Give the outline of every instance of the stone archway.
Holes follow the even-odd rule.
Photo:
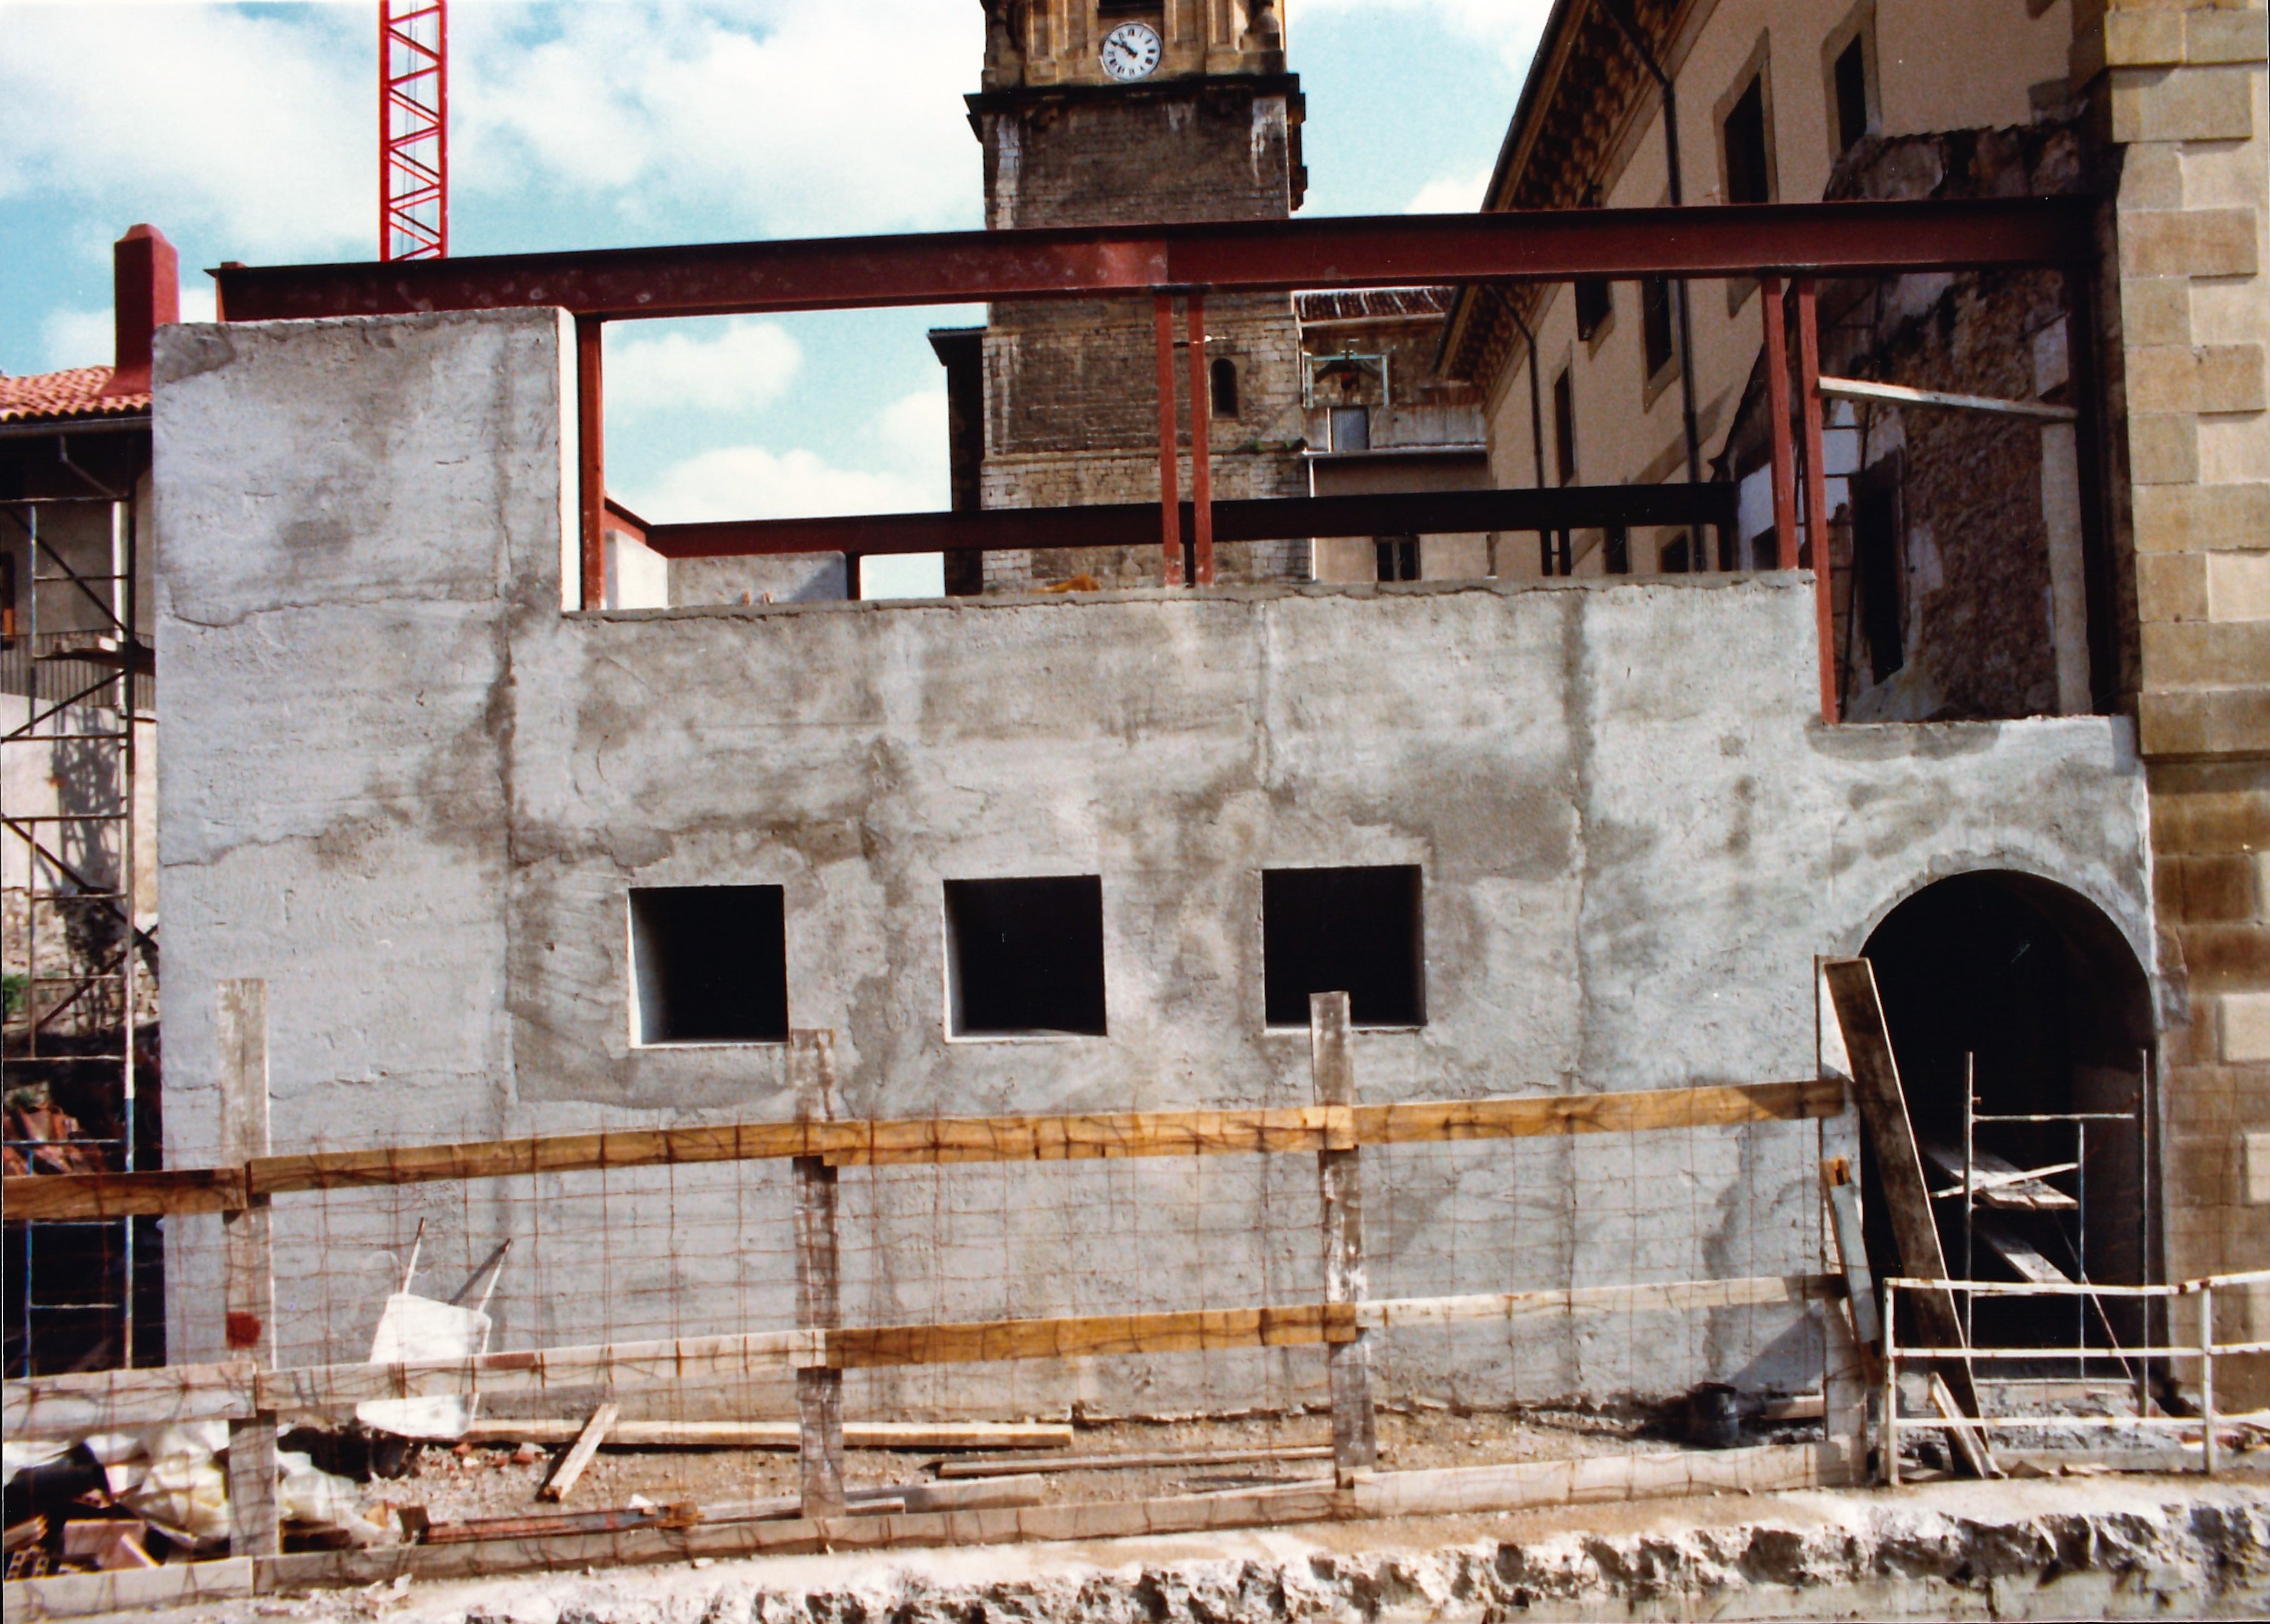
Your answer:
[[[2034,874],[1984,870],[1940,879],[1903,901],[1876,926],[1862,952],[1873,963],[1918,1144],[1960,1147],[1965,1056],[1970,1058],[1980,1114],[2007,1116],[2119,1112],[2126,1120],[2087,1123],[2086,1157],[2078,1157],[2075,1125],[2057,1120],[1980,1127],[1977,1145],[2022,1168],[2081,1162],[2043,1181],[2084,1205],[2059,1212],[1985,1210],[1972,1243],[1975,1279],[2016,1279],[2027,1272],[2013,1257],[2026,1249],[2070,1278],[2081,1269],[2099,1283],[2135,1283],[2145,1277],[2147,1208],[2158,1206],[2157,1173],[2140,1180],[2140,1141],[2133,1123],[2153,1042],[2149,982],[2130,945],[2107,915],[2079,893]],[[2052,1310],[2045,1301],[1981,1301],[1976,1331],[1979,1341],[2072,1346],[2078,1333],[2102,1343],[2107,1323],[2092,1312]],[[1960,1202],[1935,1203],[1950,1274],[1963,1269]],[[1926,1178],[1935,1190],[1959,1184],[1926,1157]],[[1873,1253],[1881,1203],[1868,1190]],[[2111,1316],[2125,1340],[2137,1330],[2130,1316]]]

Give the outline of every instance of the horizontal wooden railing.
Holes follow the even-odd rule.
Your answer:
[[[817,1157],[834,1166],[898,1166],[1341,1150],[1365,1146],[1733,1125],[1831,1116],[1843,1109],[1843,1086],[1831,1079],[1651,1090],[1368,1105],[703,1125],[271,1155],[227,1168],[12,1176],[1,1190],[8,1220],[63,1220],[229,1211],[287,1193],[690,1164]]]

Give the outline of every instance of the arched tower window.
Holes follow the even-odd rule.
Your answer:
[[[1214,360],[1210,367],[1212,415],[1235,418],[1239,412],[1238,379],[1235,361],[1226,357]]]

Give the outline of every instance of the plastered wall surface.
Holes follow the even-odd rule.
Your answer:
[[[628,1041],[627,886],[762,883],[785,887],[790,1022],[835,1030],[845,1113],[878,1116],[1307,1101],[1307,1037],[1264,1028],[1259,875],[1269,867],[1416,863],[1424,871],[1427,1025],[1357,1034],[1359,1096],[1388,1100],[1769,1081],[1814,1073],[1814,954],[1855,951],[1886,910],[1939,874],[2007,867],[2054,878],[2093,900],[2152,965],[2143,785],[2125,723],[2106,718],[1825,729],[1816,721],[1808,577],[1717,576],[1678,582],[1307,588],[562,614],[559,569],[575,448],[562,428],[563,322],[534,313],[169,329],[158,367],[159,613],[170,1165],[206,1161],[215,1143],[213,983],[266,980],[277,1149],[790,1115],[777,1045],[636,1048]],[[1374,1294],[1436,1294],[1817,1268],[1813,1124],[1398,1151],[1373,1161]],[[1302,1298],[1317,1273],[1312,1169],[1228,1157],[1198,1167],[973,1169],[975,1206],[942,1227],[932,1174],[877,1183],[846,1263],[849,1323]],[[671,1245],[655,1209],[603,1246],[597,1206],[564,1194],[540,1212],[551,1261],[515,1264],[497,1298],[501,1346],[632,1333],[605,1294],[643,1266],[678,1334],[790,1324],[785,1177],[767,1168],[713,1186],[681,1169],[665,1193],[691,1219],[706,1198],[776,1202],[772,1253]],[[1109,1035],[1063,1041],[952,1041],[943,1034],[942,880],[1071,872],[1102,876]],[[1507,1339],[1397,1343],[1397,1378],[1466,1390],[1682,1386],[1708,1370],[1800,1384],[1818,1362],[1792,1310],[1597,1346],[1569,1333],[1526,1355]],[[406,1236],[407,1208],[278,1204],[280,1358],[358,1357]],[[220,1339],[213,1220],[188,1220],[171,1236],[172,1356],[211,1357]],[[435,1186],[421,1199],[478,1254],[531,1213],[502,1190]],[[1213,1205],[1203,1242],[1168,1220],[1199,1198]],[[931,1390],[911,1376],[872,1390],[912,1404]],[[1133,1245],[1111,1223],[1157,1223]]]

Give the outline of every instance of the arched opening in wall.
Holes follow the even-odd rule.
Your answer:
[[[1873,967],[1950,1277],[1986,1280],[2077,1279],[2130,1285],[2146,1279],[2159,1184],[2140,1109],[2149,1110],[2147,1057],[2153,1042],[2148,983],[2137,958],[2109,917],[2077,892],[2035,876],[1993,870],[1942,879],[1902,902],[1875,929],[1863,950]],[[1978,1298],[1974,1309],[1973,1341],[1981,1346],[2096,1346],[2135,1339],[2141,1328],[2130,1304],[2096,1306],[2081,1297]],[[1871,1257],[1881,1267],[1896,1257],[1871,1156],[1864,1182]],[[1965,1063],[1973,1079],[1970,1217],[1962,1202]]]

